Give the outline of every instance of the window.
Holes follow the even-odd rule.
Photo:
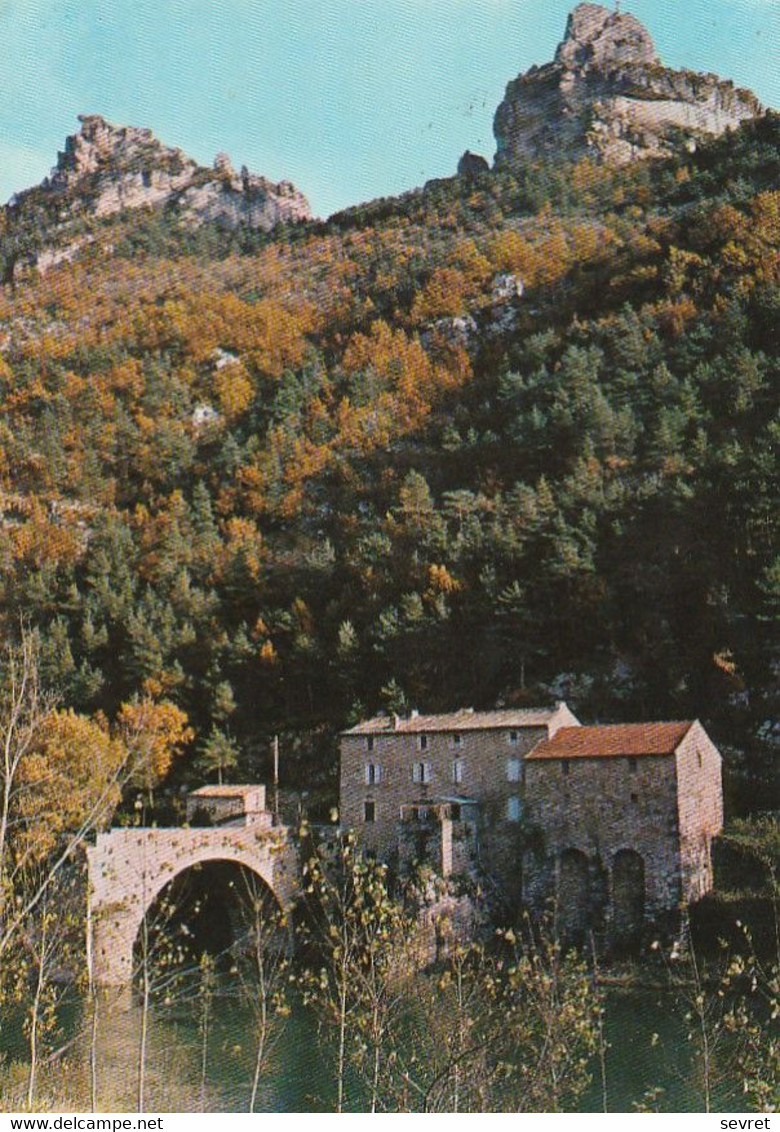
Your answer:
[[[374,801],[366,801],[364,804],[364,823],[372,823],[375,821],[376,805]]]
[[[451,745],[456,748],[460,748],[462,743],[462,736],[456,733],[451,736]]]
[[[508,742],[513,745],[516,745],[518,742],[518,738],[519,738],[517,730],[511,730],[508,735]]]
[[[365,765],[365,785],[375,785],[381,783],[382,777],[382,773],[381,766],[378,764],[369,763]]]
[[[563,776],[568,776],[570,772],[570,764],[568,760],[563,760],[561,764],[561,768]]]
[[[427,784],[431,782],[431,769],[429,763],[421,762],[413,764],[413,769],[412,778],[414,783]]]
[[[511,758],[507,760],[506,769],[506,776],[508,781],[513,782],[520,782],[522,779],[522,767],[521,760],[517,758]]]
[[[452,762],[452,782],[455,784],[460,784],[463,780],[463,775],[464,763],[463,759],[457,759]]]
[[[142,172],[142,183],[145,188],[150,188],[152,184],[152,175],[150,170],[144,169]]]
[[[636,773],[638,765],[636,757],[629,757],[628,762],[628,768],[631,773]]]
[[[374,750],[374,736],[368,736],[366,739],[366,749],[370,752]]]
[[[700,770],[703,766],[703,762],[701,750],[697,750],[697,754],[698,766]]]
[[[639,795],[636,793],[631,793],[631,803],[634,804],[638,804],[639,800]]]
[[[456,803],[450,803],[450,817],[452,821],[460,821],[461,817],[461,808],[460,804]]]
[[[521,805],[519,797],[515,796],[510,796],[507,800],[507,819],[511,822],[517,822],[520,820],[521,812]]]
[[[418,738],[418,749],[422,751],[428,748],[428,735],[419,735]]]

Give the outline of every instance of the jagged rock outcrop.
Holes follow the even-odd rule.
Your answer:
[[[120,212],[145,207],[174,209],[183,222],[194,227],[211,220],[230,228],[241,226],[270,230],[278,224],[310,219],[311,213],[306,199],[290,182],[275,183],[242,169],[237,175],[227,155],[219,153],[211,169],[199,165],[180,149],[163,145],[149,129],[114,125],[98,115],[80,116],[81,130],[67,139],[53,172],[39,187],[18,195],[10,206],[17,211],[24,211],[25,199],[35,194],[37,200],[61,200],[60,220],[66,221],[85,216],[104,217]]]
[[[575,160],[585,157],[608,164],[624,164],[638,158],[664,156],[683,142],[693,146],[700,137],[719,134],[763,113],[763,107],[750,91],[739,89],[715,75],[673,70],[662,66],[650,34],[634,16],[583,2],[570,14],[564,40],[558,47],[553,63],[533,68],[510,83],[495,116],[494,129],[497,142],[496,166],[515,166],[538,159],[564,157]]]
[[[483,174],[489,172],[490,166],[488,162],[483,156],[467,150],[460,158],[457,169],[458,175],[467,178],[471,178],[478,177]]]

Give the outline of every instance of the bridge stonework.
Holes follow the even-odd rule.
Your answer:
[[[118,986],[129,984],[133,976],[133,950],[145,916],[166,885],[185,870],[204,862],[223,861],[246,867],[265,882],[283,911],[290,911],[299,889],[300,875],[297,847],[285,826],[272,826],[269,820],[210,828],[150,828],[118,829],[98,835],[95,845],[88,850],[90,888],[88,942],[91,979],[95,985]]]

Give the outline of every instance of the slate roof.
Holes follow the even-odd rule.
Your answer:
[[[565,705],[559,704],[551,708],[509,709],[477,712],[472,709],[464,709],[444,714],[412,714],[408,716],[379,715],[362,722],[341,734],[348,735],[468,731],[538,727],[546,726]]]
[[[693,724],[689,721],[676,721],[561,728],[551,739],[542,741],[526,756],[526,760],[656,756],[673,755]]]

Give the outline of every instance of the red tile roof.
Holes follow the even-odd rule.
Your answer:
[[[541,742],[526,756],[527,760],[673,755],[692,725],[691,721],[679,721],[562,728],[550,739]]]

